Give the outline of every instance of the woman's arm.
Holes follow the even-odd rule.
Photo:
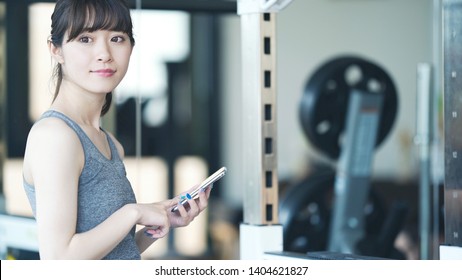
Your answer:
[[[158,225],[160,229],[156,234],[160,237],[164,236],[169,230],[169,222],[164,209],[154,204],[129,204],[121,208],[103,222],[91,230],[84,233],[76,233],[78,180],[84,164],[84,158],[82,146],[75,132],[60,120],[50,118],[42,120],[34,126],[29,136],[26,150],[25,163],[25,178],[35,186],[36,196],[36,216],[38,228],[40,252],[41,258],[46,259],[100,259],[109,253],[129,232],[135,224]]]
[[[210,194],[211,188],[207,188],[204,192],[200,193],[198,198],[189,202],[187,209],[182,205],[178,205],[178,211],[171,212],[171,209],[179,203],[180,199],[179,197],[159,202],[155,204],[164,209],[165,209],[168,216],[169,222],[171,227],[183,227],[188,225],[207,207]],[[140,252],[143,252],[158,239],[152,236],[156,232],[148,227],[139,230],[136,234],[136,242]],[[120,157],[123,159],[124,155],[124,151],[122,146],[110,132],[109,134],[116,146]],[[186,192],[191,192],[198,186],[193,186]]]

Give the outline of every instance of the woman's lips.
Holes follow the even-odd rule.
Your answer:
[[[91,72],[103,77],[109,77],[113,76],[116,71],[111,69],[101,69],[92,71]]]

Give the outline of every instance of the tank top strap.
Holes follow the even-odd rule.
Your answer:
[[[96,148],[93,144],[90,139],[81,127],[74,121],[63,113],[53,110],[49,110],[45,112],[44,112],[40,118],[40,119],[52,117],[58,118],[64,121],[69,127],[73,129],[79,138],[83,146],[84,153],[86,158],[89,149],[96,149]],[[95,153],[93,152],[100,152],[96,150],[91,152]],[[112,152],[112,147],[111,150]]]
[[[117,148],[113,140],[106,131],[102,128],[100,128],[105,134],[109,144],[111,152],[112,158],[112,159],[117,160],[121,160],[121,159],[118,152]]]

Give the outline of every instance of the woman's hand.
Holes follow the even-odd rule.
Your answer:
[[[208,204],[208,199],[210,195],[211,190],[213,186],[211,186],[202,191],[199,192],[199,196],[195,199],[188,200],[188,202],[184,205],[180,203],[182,195],[169,200],[164,201],[156,203],[150,204],[148,205],[155,205],[164,210],[169,223],[169,227],[183,227],[189,225],[203,210],[207,208]],[[152,227],[154,228],[145,228],[145,234],[153,238],[160,238],[154,235],[159,232],[159,228]],[[178,210],[173,212],[171,210],[177,205]],[[187,193],[192,192],[197,186],[191,188]]]
[[[199,192],[199,196],[195,199],[188,200],[188,202],[183,205],[179,203],[184,195],[181,195],[169,200],[164,201],[157,203],[160,205],[167,211],[167,214],[171,227],[181,227],[189,225],[203,210],[207,208],[208,204],[208,200],[212,187],[211,186],[202,191]],[[185,193],[191,193],[198,186],[194,186]],[[176,205],[179,209],[173,212],[171,210],[172,210]]]
[[[180,227],[189,225],[201,212],[207,208],[208,204],[208,200],[212,187],[211,185],[204,190],[199,192],[198,198],[189,200],[186,204],[180,204],[180,199],[179,197],[172,199],[172,203],[168,210],[168,214],[170,222],[173,227]],[[174,206],[178,207],[177,211],[172,212],[171,210]],[[195,186],[189,190],[188,189],[188,193],[193,191],[197,186]]]
[[[151,238],[162,238],[168,233],[171,226],[170,220],[168,214],[169,211],[162,205],[158,203],[152,203],[148,204],[136,204],[140,214],[138,219],[137,224],[143,225],[147,228],[145,232],[149,234]]]

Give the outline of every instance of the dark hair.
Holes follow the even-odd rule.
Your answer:
[[[80,34],[84,32],[93,32],[99,30],[103,30],[120,31],[125,33],[129,36],[132,47],[135,43],[133,36],[133,27],[128,4],[123,0],[57,0],[55,8],[51,18],[51,33],[50,40],[57,48],[62,46],[65,34],[68,32],[68,37],[67,42],[74,40]],[[59,63],[55,66],[54,75],[56,78],[56,86],[53,101],[57,98],[63,77],[61,66]],[[106,93],[106,100],[101,111],[102,116],[109,110],[112,99],[112,92]]]

